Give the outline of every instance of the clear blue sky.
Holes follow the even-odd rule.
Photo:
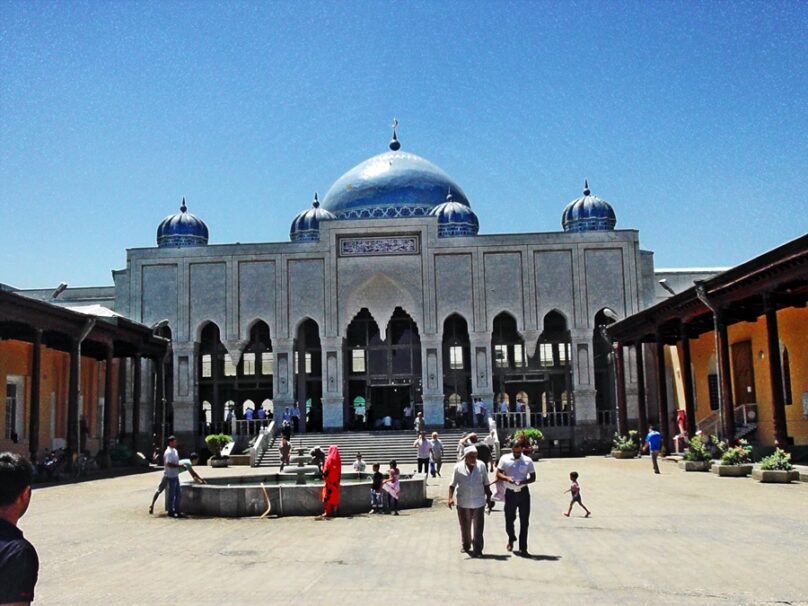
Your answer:
[[[0,9],[0,281],[20,287],[111,284],[111,270],[125,267],[125,248],[154,246],[156,225],[186,196],[190,210],[208,223],[212,243],[287,241],[291,219],[356,163],[386,150],[392,116],[399,118],[402,147],[437,163],[463,187],[480,219],[482,233],[557,231],[565,204],[579,195],[586,176],[594,192],[614,205],[619,227],[639,229],[643,248],[655,251],[657,267],[732,266],[808,231],[808,4],[802,2],[385,3],[381,2],[24,2],[5,0]]]

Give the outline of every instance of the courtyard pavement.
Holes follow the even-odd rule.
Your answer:
[[[582,459],[555,459],[538,462],[538,481],[533,486],[529,559],[506,553],[502,503],[485,521],[485,558],[473,559],[460,551],[456,514],[445,506],[451,465],[444,465],[443,477],[427,482],[432,508],[403,511],[399,517],[362,515],[317,522],[311,518],[173,520],[164,514],[149,516],[146,509],[162,472],[36,488],[30,510],[19,523],[41,557],[35,604],[82,605],[105,604],[149,605],[340,604],[508,604],[689,604],[808,604],[808,576],[804,571],[808,548],[808,484],[764,485],[749,479],[720,478],[710,473],[685,473],[666,461],[659,476],[653,475],[649,458],[628,461],[590,456]],[[570,519],[561,516],[568,506],[568,473],[579,471],[583,501],[594,514],[587,520],[577,508]],[[201,476],[267,472],[245,468],[201,469]],[[414,465],[402,464],[402,473],[410,473]]]

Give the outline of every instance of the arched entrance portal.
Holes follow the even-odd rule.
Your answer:
[[[232,378],[235,374],[235,368],[226,349],[220,340],[220,329],[215,323],[210,322],[204,326],[201,333],[197,363],[199,393],[197,400],[200,404],[200,419],[202,423],[201,431],[202,435],[212,432],[216,433],[222,431],[225,414],[225,402],[231,399],[232,391]]]
[[[417,325],[403,309],[397,307],[387,327],[386,339],[382,341],[378,325],[368,310],[364,308],[355,316],[348,327],[344,348],[347,383],[346,406],[349,414],[345,414],[346,428],[363,429],[404,427],[404,408],[410,403],[414,408],[421,402],[421,347]],[[364,414],[357,411],[356,403],[362,401]]]
[[[300,429],[304,431],[322,431],[322,363],[321,346],[318,323],[311,319],[307,319],[299,325],[295,341],[295,399],[301,414],[299,421]]]
[[[614,384],[612,366],[612,347],[604,332],[605,327],[614,322],[614,319],[609,317],[604,310],[600,310],[594,317],[593,346],[593,359],[595,386],[595,398],[597,417],[600,425],[616,425]]]
[[[533,426],[543,426],[570,425],[574,424],[574,414],[572,398],[572,381],[570,360],[571,350],[571,340],[565,317],[558,312],[552,311],[545,315],[543,323],[543,331],[540,335],[537,354],[537,362],[544,372],[545,378],[539,410],[534,409],[532,421]]]
[[[444,321],[442,346],[443,355],[444,414],[446,427],[457,427],[465,424],[459,417],[460,402],[466,401],[471,406],[471,379],[470,344],[467,321],[459,314],[452,314]]]
[[[271,399],[273,391],[273,351],[269,327],[264,321],[257,321],[250,330],[250,339],[240,359],[235,385],[237,417],[243,418],[247,408],[252,408],[255,414],[254,418],[257,419],[258,405],[267,399]]]

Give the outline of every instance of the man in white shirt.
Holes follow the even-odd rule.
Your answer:
[[[176,439],[173,435],[168,437],[166,449],[163,456],[164,464],[164,477],[166,481],[168,489],[168,516],[176,518],[182,518],[187,517],[180,513],[181,492],[179,478],[179,473],[186,468],[181,465],[176,447]]]
[[[479,557],[482,553],[484,545],[483,533],[484,529],[484,513],[486,502],[491,496],[485,465],[477,460],[477,450],[475,446],[468,446],[464,452],[464,459],[455,465],[451,482],[449,487],[448,504],[450,510],[455,504],[455,491],[457,495],[457,512],[461,533],[462,551],[468,553],[473,557]]]
[[[413,446],[418,449],[417,460],[417,473],[429,473],[429,461],[431,446],[430,442],[426,435],[426,431],[421,431],[418,438],[414,441]]]
[[[523,450],[527,445],[524,441],[518,441],[513,444],[511,454],[504,455],[500,460],[497,469],[497,480],[505,482],[506,489],[505,496],[505,514],[506,532],[508,536],[507,551],[513,551],[513,545],[516,540],[515,529],[515,520],[518,509],[520,523],[519,544],[519,554],[524,557],[528,557],[528,533],[530,510],[530,494],[527,486],[535,481],[536,477],[535,469],[532,460],[523,454]]]
[[[434,467],[431,471],[434,478],[437,473],[438,478],[441,476],[440,472],[441,470],[444,451],[443,443],[439,438],[437,432],[433,432],[431,441],[430,442],[430,450],[431,460]]]
[[[412,426],[412,408],[410,404],[407,404],[403,410],[403,415],[404,429],[410,429]]]

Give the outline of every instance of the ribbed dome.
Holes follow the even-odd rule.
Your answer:
[[[293,220],[290,230],[290,239],[294,242],[315,242],[319,241],[319,225],[321,221],[332,220],[336,218],[334,214],[320,207],[320,204],[317,193],[315,193],[312,207],[298,214]]]
[[[183,198],[180,208],[180,212],[166,217],[159,225],[157,231],[157,241],[158,247],[190,247],[207,245],[209,236],[208,228],[202,220],[187,211],[185,198]]]
[[[442,170],[430,162],[414,154],[399,151],[400,145],[394,130],[389,152],[368,159],[347,172],[334,183],[323,200],[323,207],[340,219],[390,218],[424,216],[437,205],[443,203],[446,191],[451,190],[457,203],[469,205],[467,198],[460,187]],[[394,129],[397,124],[394,120]]]
[[[612,207],[608,202],[592,195],[588,185],[588,181],[585,181],[583,196],[570,202],[564,210],[562,217],[562,225],[565,232],[606,231],[613,230],[616,224],[616,216]]]
[[[462,204],[454,200],[453,193],[450,191],[445,201],[434,208],[429,212],[429,216],[436,216],[438,219],[438,235],[440,238],[449,237],[464,237],[477,235],[479,228],[479,222],[478,218],[468,205]]]

